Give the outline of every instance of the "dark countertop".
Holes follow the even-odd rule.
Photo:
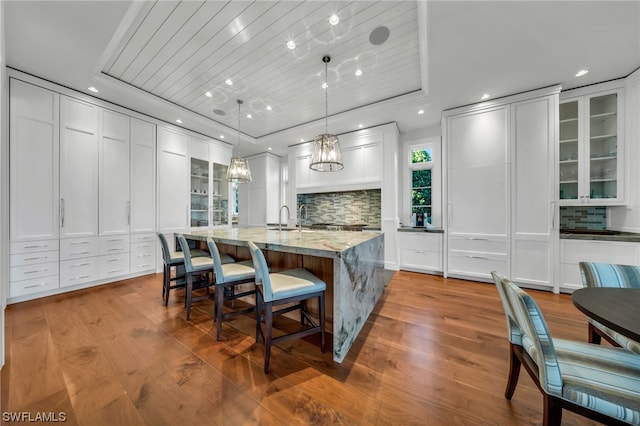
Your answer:
[[[580,230],[560,230],[560,239],[586,240],[603,241],[630,242],[640,242],[640,233],[636,233],[615,231],[602,231]]]
[[[399,233],[400,232],[419,232],[438,233],[442,233],[445,231],[441,228],[429,226],[427,227],[419,227],[403,226],[398,228]]]

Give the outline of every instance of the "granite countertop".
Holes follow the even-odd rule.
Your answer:
[[[610,230],[602,231],[580,230],[560,230],[560,239],[586,240],[605,241],[630,242],[640,242],[640,233],[636,233],[616,231],[608,231]]]
[[[184,234],[187,238],[203,240],[210,236],[217,242],[225,244],[238,245],[239,242],[244,243],[250,240],[263,249],[313,255],[324,257],[333,257],[353,247],[380,236],[381,232],[359,232],[312,230],[303,228],[301,232],[285,228],[281,231],[267,227],[240,227],[215,230],[201,231],[192,231]]]
[[[419,227],[403,226],[398,228],[399,233],[400,232],[418,232],[439,233],[443,233],[444,231],[442,228],[429,226],[427,227]]]

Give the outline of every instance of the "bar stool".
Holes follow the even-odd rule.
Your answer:
[[[180,288],[185,288],[184,271],[184,256],[182,252],[174,252],[170,250],[166,239],[162,233],[158,232],[157,234],[160,240],[161,244],[163,259],[163,280],[162,295],[165,307],[167,306],[169,298],[169,293],[171,289]],[[171,270],[174,266],[176,268],[175,275],[171,276]],[[171,286],[171,282],[175,282],[175,284]]]
[[[192,302],[210,298],[209,288],[215,284],[210,278],[210,274],[213,273],[213,259],[210,257],[192,257],[190,248],[186,240],[182,234],[178,234],[177,238],[184,255],[184,263],[186,287],[185,293],[186,313],[187,322],[190,318],[190,311]],[[193,289],[205,289],[206,293],[205,296],[193,297]]]
[[[239,298],[255,294],[255,287],[251,290],[240,293],[235,293],[235,287],[242,284],[255,282],[255,271],[251,261],[247,261],[232,263],[224,263],[224,259],[221,256],[213,239],[208,237],[207,242],[213,261],[216,288],[215,295],[214,320],[216,323],[216,338],[219,342],[221,334],[222,321],[240,315],[255,311],[255,306],[241,310],[235,310],[231,312],[225,313],[223,308],[224,302],[230,300],[234,301]]]
[[[256,343],[262,334],[265,344],[265,357],[264,372],[268,374],[270,359],[270,353],[272,344],[321,332],[321,351],[325,353],[325,299],[326,283],[305,269],[301,268],[283,271],[278,273],[270,273],[263,252],[252,242],[248,242],[256,274],[256,293],[257,310]],[[305,318],[311,326],[298,331],[272,338],[273,317],[298,309],[301,309],[301,324],[305,326]],[[319,324],[316,324],[309,314],[306,308],[306,301],[316,297],[319,301]],[[273,311],[274,306],[292,303],[297,302],[298,304]],[[264,309],[265,330],[263,334],[261,323]]]

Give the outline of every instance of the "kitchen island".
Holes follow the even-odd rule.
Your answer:
[[[250,260],[250,255],[247,246],[247,241],[252,241],[263,250],[271,272],[300,267],[304,267],[327,283],[326,295],[327,331],[333,334],[333,359],[338,362],[342,362],[381,295],[384,288],[384,235],[378,232],[356,232],[309,230],[280,230],[261,227],[251,227],[201,231],[194,231],[183,235],[188,239],[202,241],[212,236],[220,252],[230,254],[238,260]]]

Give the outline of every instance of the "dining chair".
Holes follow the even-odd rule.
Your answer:
[[[224,263],[216,244],[212,238],[208,238],[207,242],[213,261],[213,267],[215,279],[215,293],[214,320],[216,323],[216,340],[219,341],[221,337],[222,325],[222,321],[224,320],[255,311],[255,305],[244,309],[240,309],[224,313],[224,301],[234,301],[239,298],[249,296],[255,294],[255,285],[249,290],[238,293],[236,293],[235,288],[240,285],[255,282],[255,271],[251,261],[247,261],[231,263]]]
[[[523,365],[543,396],[543,425],[561,425],[562,410],[566,409],[605,424],[620,425],[627,424],[640,425],[640,357],[633,352],[620,348],[604,347],[588,343],[552,338],[541,311],[532,297],[495,270],[492,276],[500,295],[506,317],[510,344],[510,371],[504,398],[511,400],[516,387],[520,369]]]
[[[640,266],[590,262],[580,262],[579,265],[581,273],[582,282],[585,287],[603,287],[626,288],[640,288]],[[603,338],[612,345],[623,347],[640,354],[640,343],[630,339],[609,328],[593,319],[588,318],[588,338],[589,342],[599,344]]]
[[[264,362],[264,372],[268,374],[270,361],[271,346],[276,343],[317,333],[321,333],[321,352],[325,353],[325,301],[326,283],[305,269],[299,268],[274,273],[270,273],[263,252],[252,242],[248,242],[256,275],[256,299],[257,305],[256,342],[263,336],[265,345]],[[305,327],[305,319],[310,325],[294,332],[273,337],[273,318],[282,314],[300,309],[300,317],[301,325]],[[319,325],[310,315],[306,306],[306,301],[317,297],[319,304]],[[273,308],[287,303],[289,306],[277,310]],[[262,331],[262,317],[264,313],[265,331]]]
[[[162,233],[158,232],[157,234],[160,240],[163,258],[163,279],[162,294],[164,305],[167,306],[169,298],[169,293],[171,289],[180,288],[185,288],[184,271],[184,256],[182,252],[170,251],[166,238]],[[172,269],[175,268],[175,271],[172,277]],[[172,281],[176,284],[171,285]]]
[[[210,257],[192,257],[189,245],[185,238],[182,234],[178,234],[177,238],[184,256],[185,282],[185,294],[186,316],[187,322],[190,318],[190,312],[192,303],[196,301],[212,298],[212,295],[208,292],[215,283],[210,276],[214,272],[213,267],[213,259]],[[193,291],[197,289],[204,289],[206,293],[202,296],[194,296]]]

